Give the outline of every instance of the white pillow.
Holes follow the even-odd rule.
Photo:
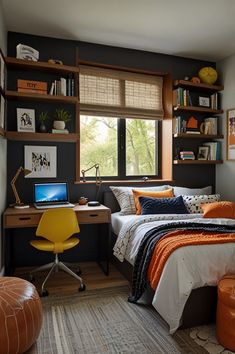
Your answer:
[[[187,195],[193,196],[194,195],[211,195],[212,193],[212,186],[208,186],[208,187],[192,189],[192,188],[179,187],[175,186],[171,186],[174,190],[174,196]]]
[[[139,190],[152,191],[162,191],[170,188],[166,184],[161,186],[148,187],[142,188],[136,187],[130,186],[132,187],[114,186],[110,186],[110,188],[115,196],[118,202],[121,209],[120,214],[121,215],[125,215],[136,214],[136,210],[134,200],[132,189],[135,188]]]
[[[186,206],[189,212],[190,213],[194,214],[203,213],[203,211],[201,207],[201,204],[206,203],[211,203],[220,201],[220,196],[219,194],[216,194],[212,195],[195,195],[187,196],[183,195],[183,199]]]

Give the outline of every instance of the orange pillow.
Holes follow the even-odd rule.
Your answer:
[[[235,217],[235,203],[227,201],[219,201],[221,202],[217,202],[201,204],[201,207],[204,213],[203,216],[205,218],[229,218],[234,219]]]
[[[167,198],[174,197],[173,190],[174,189],[166,189],[168,190],[160,191],[150,191],[136,190],[132,190],[135,204],[136,210],[136,214],[139,215],[141,214],[141,207],[139,201],[139,197],[141,196],[148,197],[163,198]]]

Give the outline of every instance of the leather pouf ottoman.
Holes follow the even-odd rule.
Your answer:
[[[19,278],[11,277],[0,277],[0,354],[14,354],[23,353],[29,349],[38,337],[42,324],[42,307],[40,298],[34,286],[27,281]]]
[[[231,351],[235,351],[235,275],[226,275],[219,281],[218,286],[218,301],[217,305],[216,328],[216,334],[218,342],[223,346]]]

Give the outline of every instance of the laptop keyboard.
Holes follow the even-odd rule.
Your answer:
[[[41,203],[39,202],[35,204],[38,206],[50,206],[54,205],[52,206],[57,205],[65,205],[70,203],[68,202],[55,202],[47,203],[49,202],[45,203]]]

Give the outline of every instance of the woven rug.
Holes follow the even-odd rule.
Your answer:
[[[166,324],[151,306],[130,304],[127,301],[129,290],[127,286],[124,287],[109,288],[98,290],[90,290],[69,296],[57,297],[53,296],[42,299],[44,311],[44,319],[42,331],[37,342],[26,354],[94,354],[113,353],[117,354],[128,353],[142,354],[149,353],[163,354],[180,353],[207,353],[204,349],[197,344],[189,335],[187,331],[178,331],[172,336],[170,335]]]

